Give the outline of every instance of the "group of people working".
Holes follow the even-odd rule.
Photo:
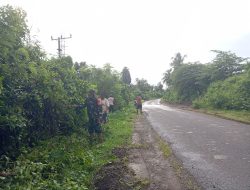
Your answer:
[[[96,94],[94,90],[90,90],[88,94],[88,96],[85,101],[84,107],[87,107],[87,112],[89,120],[88,132],[89,132],[91,141],[93,140],[94,134],[97,134],[99,142],[103,140],[102,134],[102,130],[101,125],[106,123],[108,120],[108,113],[114,111],[114,98],[115,97],[111,96],[107,99],[102,94],[99,98]],[[142,98],[141,96],[137,96],[135,100],[135,105],[137,112],[138,115],[139,111],[142,115]]]
[[[111,96],[107,99],[102,94],[99,98],[96,94],[94,90],[90,90],[88,94],[88,96],[85,101],[85,105],[87,108],[87,112],[89,120],[88,133],[89,131],[90,136],[90,140],[92,140],[94,134],[97,134],[99,142],[103,140],[102,133],[101,125],[107,122],[108,118],[108,115],[109,111],[113,112],[114,110],[114,98],[115,97]]]

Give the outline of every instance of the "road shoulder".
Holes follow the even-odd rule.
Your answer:
[[[129,162],[128,166],[135,171],[136,177],[148,184],[144,189],[173,190],[188,190],[186,189],[194,190],[201,189],[192,176],[188,172],[183,169],[181,162],[177,160],[169,147],[169,145],[160,138],[158,134],[154,131],[147,119],[145,115],[138,115],[135,124],[132,140],[132,146],[129,151]]]
[[[175,156],[167,142],[164,141],[153,129],[144,113],[143,115],[138,115],[135,121],[132,138],[132,144],[125,147],[117,147],[111,152],[115,155],[117,159],[104,165],[97,173],[94,178],[93,186],[94,186],[96,190],[102,190],[106,189],[113,190],[119,189],[120,190],[133,190],[131,189],[141,190],[202,190],[193,177],[183,168],[182,164]]]
[[[188,104],[169,103],[165,101],[161,100],[160,101],[161,104],[166,106],[183,110],[187,110],[189,111],[201,113],[214,116],[220,118],[234,121],[246,124],[250,124],[249,116],[249,112],[245,111],[227,110],[221,110],[200,108],[200,109],[193,108],[192,105]]]

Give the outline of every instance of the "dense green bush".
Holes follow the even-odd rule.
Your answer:
[[[162,96],[163,100],[173,103],[178,103],[182,102],[180,101],[176,91],[172,90],[170,89],[172,88],[168,89],[167,89],[163,97]]]
[[[201,98],[193,102],[194,106],[199,108],[200,107],[209,107],[219,109],[223,109],[244,110],[250,110],[250,78],[248,73],[243,74],[227,78],[226,80],[216,82],[209,86],[209,87],[206,94]]]
[[[2,92],[0,96],[1,105],[0,109],[1,117],[0,123],[1,123],[0,133],[1,139],[1,154],[5,153],[9,155],[13,153],[20,148],[28,144],[31,146],[39,140],[49,138],[55,135],[68,133],[72,131],[74,127],[83,126],[83,123],[87,121],[82,112],[77,112],[75,108],[71,107],[70,105],[82,103],[89,88],[89,84],[79,79],[75,73],[71,62],[66,58],[61,59],[53,59],[49,61],[45,61],[40,64],[33,62],[28,62],[24,63],[16,62],[11,65],[7,64],[0,64],[0,72],[3,77],[3,85]]]
[[[207,87],[209,83],[209,78],[205,73],[206,69],[206,65],[198,64],[194,63],[196,64],[184,64],[173,71],[171,79],[172,77],[173,84],[172,88],[175,90],[180,101],[181,102],[189,102],[200,96],[204,91]]]
[[[132,133],[133,119],[135,115],[135,110],[133,113],[133,108],[127,108],[122,111],[117,111],[110,116],[109,121],[104,127],[105,141],[101,144],[94,142],[91,146],[86,137],[87,133],[84,129],[79,129],[70,135],[65,136],[61,135],[44,141],[40,141],[38,145],[20,155],[15,162],[12,162],[5,157],[5,163],[9,166],[7,172],[11,174],[5,177],[0,177],[0,189],[12,190],[41,189],[51,189],[55,190],[66,189],[75,189],[77,190],[94,189],[92,183],[95,173],[105,164],[109,163],[115,159],[114,155],[112,153],[115,147],[120,147],[128,144]]]
[[[130,94],[131,99],[134,100],[136,96],[141,95],[144,100],[148,100],[153,99],[160,98],[162,97],[164,92],[163,87],[163,85],[159,82],[156,86],[154,85],[150,85],[147,80],[143,79],[136,78],[136,82],[135,84],[130,86],[131,89]]]
[[[170,70],[166,71],[163,78],[168,87],[163,97],[163,99],[170,102],[179,103],[192,102],[194,107],[198,108],[203,107],[210,107],[220,109],[249,110],[249,69],[249,64],[246,59],[236,56],[233,52],[213,51],[217,54],[214,60],[209,64],[189,63],[185,64],[185,63],[178,64]]]
[[[26,21],[26,14],[23,10],[9,6],[0,7],[0,112],[0,158],[7,155],[8,157],[15,158],[23,147],[30,146],[34,146],[38,141],[50,138],[58,135],[69,134],[76,129],[84,127],[87,121],[86,110],[76,108],[76,105],[80,105],[84,103],[87,93],[91,89],[95,89],[98,94],[102,94],[107,97],[111,95],[115,96],[115,103],[116,109],[120,109],[126,105],[128,90],[124,85],[121,79],[121,73],[115,72],[109,64],[100,69],[93,66],[89,66],[85,63],[74,63],[71,57],[54,58],[48,59],[37,41],[31,38]]]

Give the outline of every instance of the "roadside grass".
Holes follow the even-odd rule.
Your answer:
[[[242,110],[225,110],[210,108],[209,107],[195,108],[194,106],[182,104],[177,104],[165,101],[166,100],[161,100],[161,103],[166,104],[170,106],[176,107],[181,109],[185,109],[193,111],[200,112],[208,114],[217,116],[223,118],[232,120],[242,122],[248,124],[250,124],[250,111]]]
[[[169,160],[174,170],[176,175],[182,180],[182,185],[183,183],[186,188],[184,189],[193,190],[201,190],[202,188],[197,184],[192,176],[189,175],[191,174],[187,174],[187,172],[183,167],[182,163],[175,158],[170,158]]]
[[[172,151],[169,145],[165,142],[159,137],[158,140],[159,149],[162,151],[163,155],[166,159],[172,154]]]
[[[87,130],[81,129],[69,136],[58,136],[46,141],[41,142],[39,145],[27,151],[24,151],[12,165],[6,172],[14,174],[0,178],[0,189],[12,190],[13,189],[50,189],[54,190],[69,189],[75,189],[80,190],[93,189],[93,179],[95,174],[102,166],[115,160],[117,158],[112,154],[112,150],[116,147],[126,146],[131,143],[132,129],[135,113],[133,108],[127,108],[122,111],[118,111],[112,114],[110,114],[109,121],[104,127],[104,135],[105,139],[103,143],[99,143],[95,142],[91,145],[89,144]]]
[[[208,114],[209,114],[218,116],[224,118],[233,120],[238,121],[245,123],[250,124],[250,111],[246,111],[242,110],[244,111],[228,110],[219,110],[211,109],[207,109],[201,108],[203,109],[199,109],[197,110]]]

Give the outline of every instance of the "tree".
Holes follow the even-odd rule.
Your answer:
[[[23,10],[18,8],[14,8],[8,5],[6,6],[0,7],[0,38],[1,36],[0,45],[0,63],[13,63],[18,50],[24,46],[24,42],[27,36],[29,36],[29,31],[26,22],[26,14]]]
[[[177,100],[181,102],[182,101],[187,101],[189,102],[193,100],[204,93],[210,83],[209,78],[207,74],[207,66],[199,63],[190,63],[188,64],[184,64],[180,66],[172,72],[170,76],[171,84],[172,84],[170,89],[169,90],[175,91],[176,99]]]
[[[127,67],[124,67],[122,71],[122,79],[123,83],[127,84],[128,86],[131,82],[131,78],[129,70]]]
[[[179,53],[176,53],[175,57],[172,57],[172,63],[171,61],[170,66],[172,66],[174,69],[180,66],[184,63],[184,59],[186,58],[186,55],[182,56],[181,53],[177,52]]]
[[[167,84],[168,88],[164,96],[164,99],[171,102],[183,103],[184,102],[193,102],[196,107],[209,106],[226,109],[245,109],[249,110],[249,79],[249,65],[248,58],[242,58],[235,55],[234,53],[216,50],[212,50],[217,54],[210,64],[190,63],[184,64],[183,61],[184,57],[177,54],[171,65],[174,67],[174,70],[168,70],[164,73],[163,82]]]
[[[244,65],[243,62],[247,60],[246,58],[243,58],[236,56],[236,54],[229,52],[231,51],[226,52],[226,51],[213,50],[211,51],[217,53],[216,57],[214,59],[211,64],[211,77],[212,81],[223,80],[233,75],[237,74],[242,73]]]
[[[153,86],[150,85],[147,80],[146,80],[142,78],[143,79],[136,78],[136,85],[135,83],[136,91],[136,95],[140,94],[143,98],[143,99],[147,99],[146,100],[150,98],[151,97],[151,93],[153,90]]]
[[[0,69],[1,83],[0,106],[0,155],[7,152],[12,156],[17,152],[12,149],[18,149],[21,143],[27,134],[27,125],[29,121],[25,117],[23,113],[23,104],[24,100],[27,96],[27,91],[32,81],[28,84],[29,72],[31,74],[32,66],[26,64],[30,62],[29,50],[25,46],[25,38],[30,35],[26,23],[26,13],[22,10],[18,8],[15,9],[8,5],[6,6],[0,7]]]
[[[158,82],[157,87],[156,85],[156,90],[163,91],[163,86],[161,82]]]
[[[49,138],[55,135],[68,133],[78,126],[82,126],[86,118],[73,108],[69,108],[68,105],[75,104],[83,102],[87,91],[89,88],[88,83],[80,79],[75,71],[71,57],[66,57],[62,59],[53,59],[48,60],[44,59],[45,55],[41,50],[39,44],[35,41],[31,41],[26,21],[26,14],[23,10],[9,6],[0,7],[0,88],[0,158],[3,153],[10,157],[14,157],[19,153],[20,148],[28,145],[33,146],[38,140]]]
[[[153,91],[151,92],[152,96],[152,98],[161,98],[163,95],[164,89],[163,88],[163,84],[161,82],[157,82],[159,83],[155,86],[153,86]]]
[[[184,64],[184,60],[186,57],[186,55],[182,56],[181,53],[177,52],[179,53],[176,53],[175,57],[170,58],[172,59],[172,63],[171,61],[170,66],[173,68],[171,68],[164,73],[163,76],[162,80],[164,84],[165,83],[168,87],[170,87],[172,83],[171,79],[171,75],[173,71],[179,67]]]
[[[162,82],[166,84],[168,87],[171,86],[172,81],[171,80],[171,75],[172,69],[170,69],[166,71],[163,75]]]

